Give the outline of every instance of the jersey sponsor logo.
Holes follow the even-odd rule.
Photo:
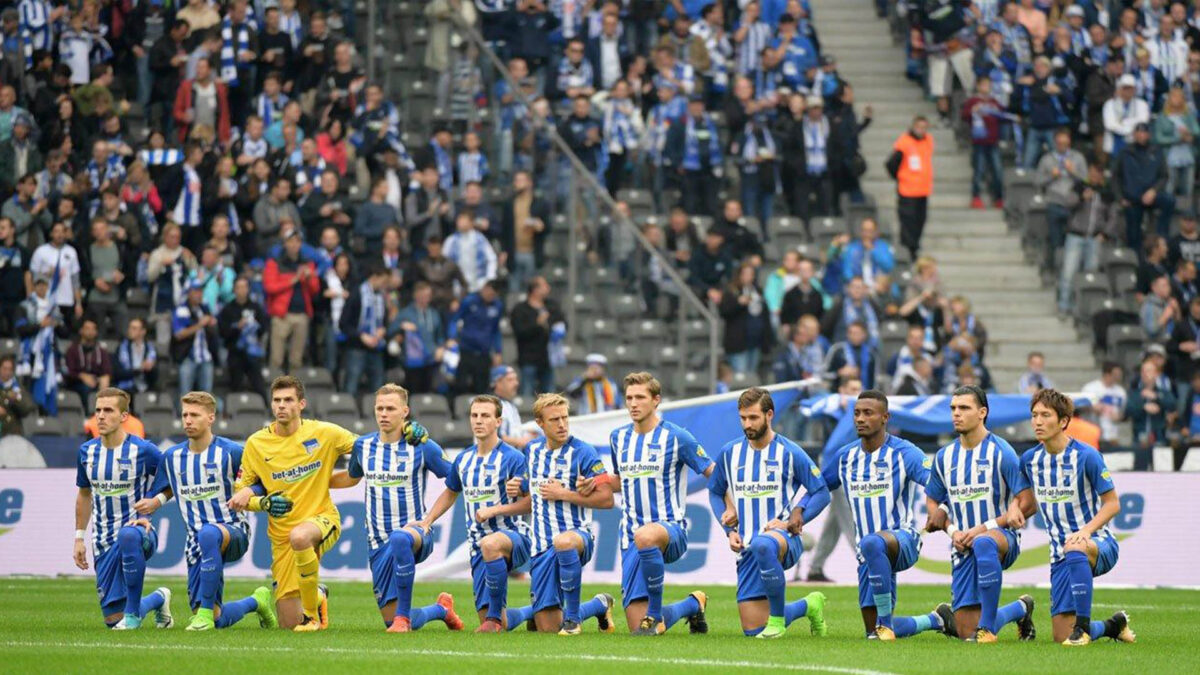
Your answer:
[[[847,483],[850,496],[861,499],[874,498],[884,496],[891,488],[891,482],[888,480],[861,480],[857,481],[851,481]]]
[[[657,445],[647,445],[648,451],[645,456],[639,459],[635,459],[627,452],[621,462],[622,474],[626,477],[632,479],[655,477],[663,472],[663,457]]]
[[[550,475],[552,476],[538,477],[534,477],[530,479],[531,494],[540,494],[541,488],[551,482],[556,482],[563,483],[564,478],[559,475]]]
[[[777,482],[749,480],[736,483],[734,487],[737,498],[752,499],[764,499],[777,496],[781,488]]]
[[[92,480],[93,491],[100,497],[118,497],[132,495],[134,483],[132,480]]]
[[[323,463],[320,459],[307,464],[299,465],[282,471],[272,472],[271,476],[273,480],[281,480],[287,483],[292,484],[299,482],[306,479],[318,471],[321,467]]]
[[[463,494],[464,498],[468,503],[477,504],[483,504],[495,501],[499,501],[499,485],[486,485],[484,486],[464,486]]]
[[[991,491],[991,487],[987,485],[965,485],[961,486],[950,486],[948,490],[950,495],[953,500],[961,502],[965,502],[981,500],[990,497]]]
[[[393,471],[372,471],[366,472],[366,476],[369,486],[380,488],[392,488],[404,486],[408,484],[410,477],[408,473],[403,471],[401,466],[401,470]]]
[[[1035,494],[1038,501],[1048,503],[1061,503],[1069,501],[1076,496],[1076,489],[1068,485],[1058,486],[1039,485],[1035,487]]]
[[[180,486],[179,496],[188,501],[202,501],[215,498],[221,493],[222,485],[218,483],[207,483],[195,485],[186,485]]]

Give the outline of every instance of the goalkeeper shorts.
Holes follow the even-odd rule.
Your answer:
[[[299,593],[298,576],[295,559],[295,553],[289,540],[285,537],[282,541],[272,540],[272,561],[271,570],[274,583],[275,596],[277,600]],[[319,558],[337,543],[341,532],[340,518],[336,510],[304,519],[301,523],[312,523],[319,528],[321,536],[320,542],[315,549]]]

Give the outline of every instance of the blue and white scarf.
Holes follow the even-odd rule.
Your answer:
[[[103,167],[99,166],[94,159],[90,160],[86,167],[86,172],[89,178],[90,187],[93,192],[99,191],[104,182],[110,180],[115,183],[120,183],[125,178],[125,168],[119,156],[114,154],[109,156]]]
[[[57,416],[58,360],[54,327],[50,326],[39,329],[35,335],[22,341],[21,350],[21,374],[28,374],[33,381],[32,394],[34,401],[52,416]],[[39,324],[46,316],[62,319],[54,300],[55,294],[53,289],[43,298],[33,295],[25,301],[33,324]],[[57,268],[53,279],[58,280]]]
[[[138,159],[148,166],[164,166],[168,167],[180,163],[185,159],[182,150],[171,148],[163,148],[161,149],[147,149],[138,151]]]
[[[50,19],[52,8],[46,0],[21,0],[18,7],[20,32],[28,36],[33,49],[42,50],[51,50],[53,42],[53,25]]]
[[[304,30],[303,21],[298,11],[294,10],[289,13],[280,12],[279,25],[280,30],[289,36],[293,50],[298,49],[304,37]]]
[[[688,116],[686,120],[684,156],[682,162],[682,168],[691,171],[697,171],[703,169],[700,148],[700,134],[696,131],[695,118]],[[718,167],[721,163],[720,141],[715,125],[706,114],[701,121],[708,133],[709,154],[709,167]]]
[[[117,383],[116,386],[127,391],[143,392],[149,389],[145,374],[141,369],[143,362],[147,360],[157,361],[157,353],[152,341],[143,341],[140,354],[135,351],[133,343],[125,338],[118,347],[116,355],[117,361],[123,371],[135,371],[133,376]]]
[[[247,356],[253,358],[261,358],[266,354],[262,342],[262,335],[263,327],[258,323],[254,311],[250,309],[244,309],[242,315],[246,322],[240,331],[236,345],[239,350]]]
[[[565,340],[567,332],[566,324],[562,322],[556,322],[551,326],[548,344],[547,348],[548,352],[549,363],[552,368],[560,368],[566,365],[566,348]]]
[[[808,174],[817,176],[824,175],[828,169],[827,146],[829,131],[829,124],[827,119],[823,117],[815,124],[806,116],[802,123],[805,142],[805,149],[806,169]]]
[[[221,24],[221,32],[222,44],[220,52],[220,77],[228,86],[238,86],[238,56],[241,52],[250,48],[249,41],[249,21],[238,25],[235,30],[230,17],[226,17]]]
[[[255,106],[256,114],[263,120],[264,128],[268,128],[276,121],[281,118],[282,112],[284,108],[290,100],[288,96],[280,92],[274,100],[264,93],[258,95],[255,100]]]
[[[182,187],[172,212],[172,219],[182,227],[197,227],[201,225],[201,211],[200,213],[202,184],[200,177],[193,167],[184,163],[183,168],[184,178]]]
[[[755,174],[759,172],[759,164],[755,162],[760,153],[760,149],[757,132],[761,128],[754,122],[748,122],[745,127],[741,155],[743,162],[741,169],[744,174]],[[772,158],[777,156],[775,141],[771,133],[766,127],[761,127],[762,142],[761,151]]]
[[[449,193],[452,191],[454,181],[453,168],[453,161],[448,151],[444,149],[436,142],[431,139],[430,146],[433,150],[439,177],[439,188]]]
[[[464,186],[472,182],[483,183],[489,174],[489,167],[487,159],[482,152],[461,152],[458,157],[458,179],[460,185]]]
[[[371,287],[365,280],[360,286],[359,290],[361,302],[360,313],[358,325],[359,335],[368,334],[373,335],[383,326],[385,319],[383,295]],[[374,349],[379,352],[386,347],[386,343],[381,340]]]
[[[623,154],[627,151],[631,152],[637,148],[639,141],[632,116],[637,114],[630,99],[611,99],[606,111],[603,126],[603,133],[605,140],[605,144],[610,154]]]
[[[857,321],[862,321],[866,324],[869,337],[869,343],[873,345],[877,342],[879,334],[878,318],[872,304],[864,300],[862,303],[862,310],[855,306],[853,302],[848,301],[843,304],[843,324],[846,328]]]
[[[761,59],[761,51],[768,44],[772,37],[773,31],[770,25],[761,21],[757,21],[749,26],[743,40],[738,47],[737,73],[746,75],[758,71]]]

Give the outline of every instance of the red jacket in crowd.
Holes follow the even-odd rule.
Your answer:
[[[269,259],[263,272],[263,285],[267,298],[267,314],[273,317],[283,317],[287,315],[295,288],[303,293],[306,314],[311,318],[314,314],[313,299],[320,290],[320,282],[313,262],[302,259],[297,271],[282,271],[277,259]],[[297,283],[293,283],[299,275],[299,268],[308,269],[308,276]]]

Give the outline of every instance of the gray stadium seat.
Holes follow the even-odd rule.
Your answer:
[[[350,395],[336,392],[319,391],[307,394],[309,405],[313,407],[316,414],[323,417],[330,417],[334,415],[345,414],[359,415],[355,400]]]
[[[67,434],[61,420],[56,417],[39,417],[28,418],[24,421],[23,426],[24,433],[29,435],[63,436]]]
[[[1073,295],[1075,304],[1074,309],[1075,318],[1082,323],[1089,320],[1091,316],[1090,310],[1111,295],[1109,281],[1106,276],[1098,272],[1085,272],[1076,274],[1072,281]]]
[[[225,397],[225,410],[227,415],[232,418],[244,413],[251,413],[265,418],[269,413],[267,406],[259,394],[255,392],[234,392]]]
[[[173,396],[160,392],[149,391],[138,394],[134,400],[134,409],[138,415],[144,415],[150,412],[159,412],[174,413],[174,401]]]
[[[818,250],[826,250],[833,239],[847,232],[844,222],[833,218],[824,217],[822,218],[813,218],[810,222],[810,229],[813,241]]]

